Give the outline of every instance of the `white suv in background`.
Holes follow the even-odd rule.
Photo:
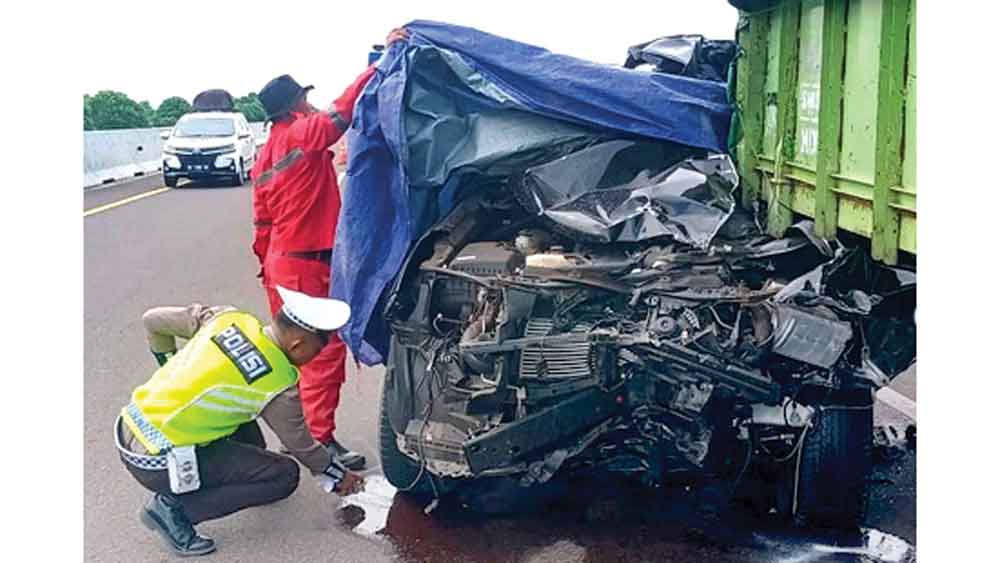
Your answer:
[[[180,177],[190,180],[221,179],[227,180],[234,186],[242,185],[248,179],[256,154],[256,142],[252,131],[244,116],[238,112],[223,112],[207,111],[187,114],[180,118],[171,131],[164,131],[160,136],[165,140],[162,157],[163,175],[167,186],[174,187]]]

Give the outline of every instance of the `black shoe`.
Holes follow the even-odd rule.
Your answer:
[[[339,444],[336,439],[331,439],[331,441],[323,444],[325,448],[332,457],[351,470],[361,470],[365,468],[366,464],[366,458],[361,454],[350,450]]]
[[[140,512],[140,520],[147,527],[161,536],[171,551],[180,556],[193,556],[204,555],[215,551],[215,544],[212,539],[203,537],[198,534],[184,512],[177,500],[157,493]]]

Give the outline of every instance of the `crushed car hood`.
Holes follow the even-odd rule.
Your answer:
[[[357,102],[348,141],[351,147],[345,191],[331,266],[331,295],[350,303],[353,317],[340,334],[358,360],[370,365],[382,362],[388,346],[388,331],[377,310],[380,297],[399,272],[411,244],[466,195],[465,174],[484,174],[503,178],[504,173],[545,162],[560,151],[566,154],[586,145],[626,134],[674,143],[690,156],[708,151],[725,153],[731,113],[723,83],[591,63],[464,27],[418,20],[405,26],[412,32],[409,42],[393,44],[378,63],[378,71]]]
[[[726,156],[686,160],[673,164],[678,153],[662,143],[613,140],[589,147],[553,161],[528,169],[516,186],[518,198],[525,208],[548,219],[556,228],[578,239],[599,242],[637,242],[665,236],[705,249],[736,207],[734,193],[739,179],[732,161]]]
[[[734,59],[739,48],[738,44],[731,40],[708,40],[699,35],[674,35],[653,40],[629,48],[625,67],[645,69],[697,78],[722,82],[727,80],[730,64]]]

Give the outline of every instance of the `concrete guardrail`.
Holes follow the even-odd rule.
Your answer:
[[[84,131],[84,188],[91,187],[118,180],[155,172],[160,169],[163,141],[160,137],[160,133],[171,128],[145,128],[140,129],[105,130],[101,131]],[[262,145],[266,139],[264,132],[264,122],[250,123],[258,145]]]

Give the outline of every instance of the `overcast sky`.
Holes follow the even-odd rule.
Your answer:
[[[258,91],[270,78],[288,72],[301,83],[317,86],[309,100],[316,105],[327,105],[364,67],[371,44],[381,43],[390,29],[416,19],[429,19],[464,25],[593,61],[617,64],[624,62],[628,46],[665,35],[696,32],[714,39],[733,38],[738,14],[725,0],[664,0],[645,2],[553,2],[512,0],[483,2],[434,0],[322,2],[238,2],[203,0],[198,3],[180,0],[143,7],[139,2],[94,4],[106,28],[87,32],[83,94],[105,89],[123,91],[136,101],[149,100],[155,108],[164,98],[178,94],[190,101],[196,93],[209,88],[225,88],[235,96]]]

